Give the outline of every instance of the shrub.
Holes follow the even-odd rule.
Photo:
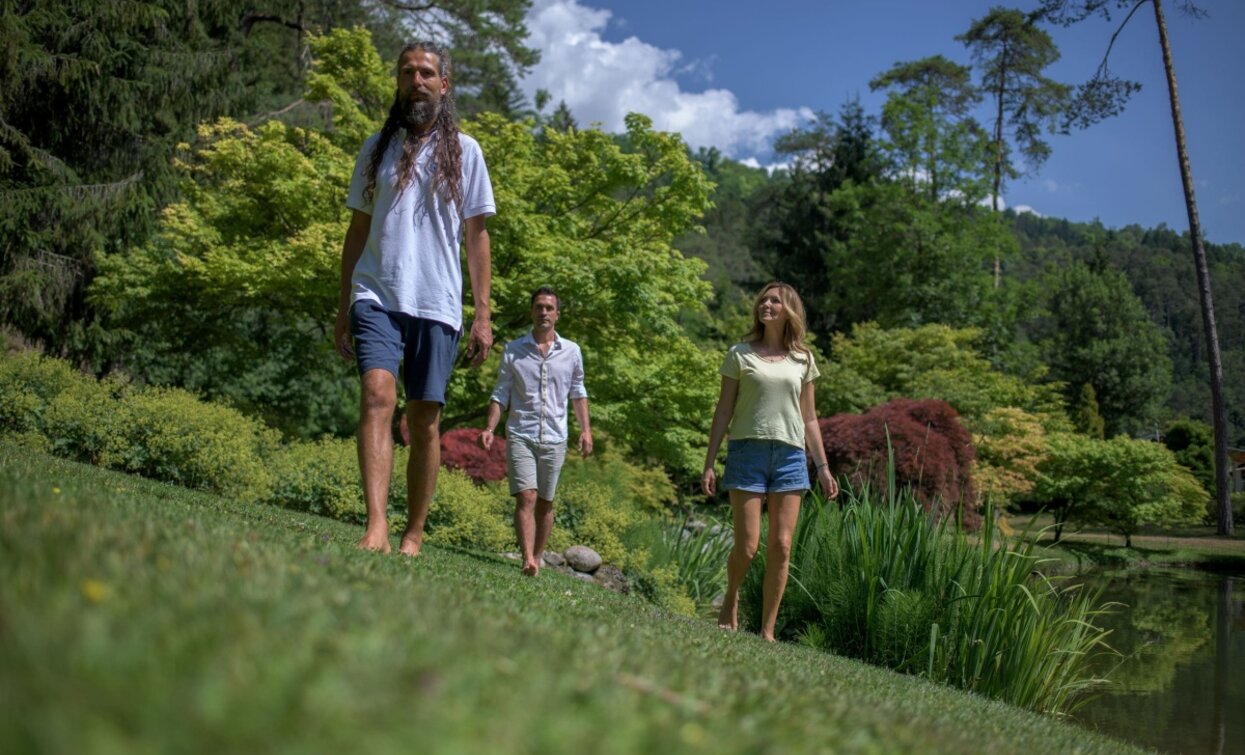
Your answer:
[[[1210,490],[1214,489],[1214,443],[1213,428],[1205,422],[1186,418],[1170,421],[1163,429],[1163,444],[1173,452],[1178,462],[1189,470],[1205,489]]]
[[[1034,489],[1038,475],[1038,466],[1046,454],[1046,433],[1038,417],[1013,407],[995,408],[986,414],[973,436],[978,462],[974,475],[978,491],[983,496],[994,496],[997,501],[1005,503],[1022,498]]]
[[[206,403],[190,393],[176,389],[150,388],[136,391],[114,378],[99,381],[76,372],[64,362],[27,353],[0,360],[0,430],[29,439],[35,431],[47,438],[45,446],[55,454],[245,500],[262,500],[270,495],[273,478],[266,462],[277,446],[278,435],[260,422],[229,408]]]
[[[550,538],[551,547],[560,550],[574,544],[588,545],[598,552],[606,562],[614,564],[624,569],[641,568],[646,565],[636,552],[629,554],[623,542],[627,532],[642,521],[632,501],[616,497],[611,489],[598,483],[573,481],[560,485],[555,506],[555,526]]]
[[[83,379],[68,385],[47,403],[40,424],[54,454],[85,463],[123,469],[129,443],[127,434],[132,426],[132,420],[125,415],[121,399],[126,389],[114,381],[97,381],[84,375]]]
[[[842,509],[814,496],[799,520],[793,540],[790,583],[776,623],[778,636],[1006,701],[1011,704],[1049,713],[1068,712],[1076,707],[1080,693],[1099,684],[1088,664],[1093,651],[1104,648],[1106,632],[1092,623],[1102,612],[1095,595],[1059,586],[1039,573],[1031,541],[1016,547],[995,542],[993,527],[987,527],[975,542],[952,531],[946,518],[939,523],[908,490],[885,496],[868,486],[844,489],[846,504]],[[759,625],[764,554],[763,548],[741,591],[741,617]]]
[[[231,408],[208,403],[181,389],[165,388],[148,388],[122,397],[118,403],[116,420],[124,424],[112,437],[122,444],[120,448],[107,448],[107,465],[156,479],[246,500],[264,500],[272,494],[273,476],[267,462],[277,449],[279,433]]]
[[[497,552],[515,547],[515,538],[510,519],[513,509],[512,502],[504,490],[492,485],[477,485],[464,471],[447,469],[440,472],[427,523],[428,541],[434,543]]]
[[[572,449],[568,449],[568,456],[560,477],[560,485],[580,483],[596,485],[609,490],[616,499],[625,501],[638,510],[654,513],[664,513],[676,499],[675,489],[669,478],[661,468],[641,466],[628,461],[609,445],[602,442],[592,455],[584,460]]]
[[[32,351],[0,356],[0,431],[6,434],[38,432],[42,430],[42,417],[49,403],[69,387],[96,382],[91,378],[79,373],[64,361],[44,357]]]
[[[495,438],[493,446],[490,450],[483,449],[478,442],[480,431],[472,428],[460,428],[442,433],[440,440],[442,465],[450,469],[461,470],[476,482],[499,481],[506,478],[506,441],[502,438]]]
[[[940,400],[895,399],[860,415],[843,414],[820,420],[823,442],[832,469],[858,487],[868,484],[875,490],[886,492],[888,484],[888,449],[893,450],[895,483],[901,487],[910,487],[926,509],[936,508],[942,517],[956,516],[965,527],[974,528],[980,523],[971,471],[975,457],[971,437],[950,405]]]
[[[668,563],[635,570],[631,574],[633,587],[636,593],[658,606],[675,613],[687,616],[696,616],[697,604],[684,590],[685,585],[680,582],[677,566]]]
[[[1239,523],[1238,526],[1245,526],[1245,491],[1238,491],[1230,495],[1231,506],[1234,513],[1234,523]]]
[[[366,509],[363,498],[356,443],[353,439],[324,439],[314,443],[293,443],[281,449],[273,459],[274,483],[272,493],[267,502],[274,505],[331,517],[340,520],[360,523],[365,521]]]

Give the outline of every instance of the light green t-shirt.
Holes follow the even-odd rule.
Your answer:
[[[741,343],[730,347],[719,373],[740,382],[728,437],[733,440],[746,439],[774,440],[802,448],[805,444],[804,423],[800,407],[800,397],[804,384],[816,379],[820,374],[811,353],[792,351],[781,361],[769,362],[759,356],[750,343]]]

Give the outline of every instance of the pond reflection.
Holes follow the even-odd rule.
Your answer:
[[[1122,655],[1098,657],[1098,673],[1108,675],[1113,683],[1098,697],[1086,703],[1074,715],[1083,725],[1147,747],[1175,753],[1245,754],[1245,575],[1227,576],[1193,570],[1147,569],[1099,574],[1086,581],[1103,588],[1103,599],[1124,604],[1100,622],[1112,631],[1108,642]]]

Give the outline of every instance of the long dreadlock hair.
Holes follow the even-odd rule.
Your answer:
[[[441,99],[433,128],[434,135],[431,171],[435,189],[461,209],[462,199],[461,177],[462,165],[461,146],[458,137],[457,114],[451,85]],[[389,113],[371,152],[367,169],[367,181],[364,195],[369,201],[374,197],[377,175],[382,159],[404,121],[400,93],[396,93]],[[416,135],[408,131],[402,145],[402,154],[397,169],[399,197],[415,177],[416,158],[419,150],[419,141]],[[404,47],[398,56],[398,62],[408,52],[421,51],[437,56],[440,77],[449,78],[451,67],[449,52],[432,41],[417,41]]]

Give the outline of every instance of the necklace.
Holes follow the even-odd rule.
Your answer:
[[[764,361],[772,363],[776,363],[785,360],[788,354],[786,350],[776,353],[769,353],[763,352],[761,348],[754,344],[752,347],[755,354]]]

